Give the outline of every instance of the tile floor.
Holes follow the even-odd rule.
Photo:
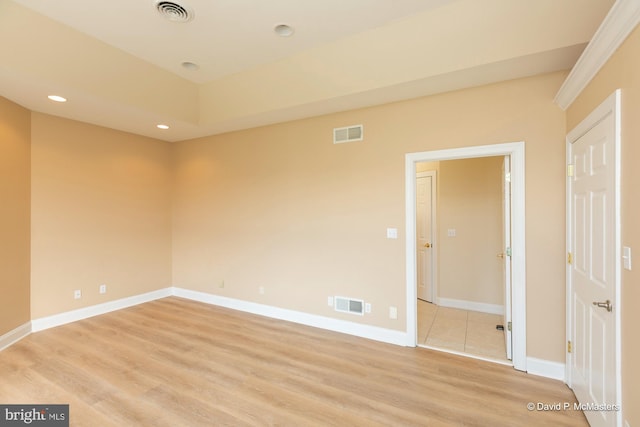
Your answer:
[[[418,343],[422,345],[465,353],[505,362],[507,361],[505,351],[504,332],[496,329],[496,325],[503,323],[502,316],[491,314],[444,307],[418,300]]]

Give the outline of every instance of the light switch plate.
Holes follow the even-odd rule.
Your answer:
[[[398,237],[398,232],[397,228],[387,228],[387,238],[390,239],[397,239]]]
[[[632,269],[631,262],[631,248],[629,247],[623,247],[623,252],[622,256],[623,262],[623,268],[627,270],[631,270]]]
[[[448,229],[447,232],[448,237],[456,237],[456,229]]]

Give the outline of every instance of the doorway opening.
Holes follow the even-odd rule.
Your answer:
[[[416,215],[417,181],[417,164],[424,162],[438,162],[442,161],[501,156],[509,158],[511,170],[509,174],[511,189],[510,211],[511,215],[510,238],[511,244],[509,248],[511,286],[505,286],[510,293],[504,300],[510,302],[510,322],[511,328],[509,336],[512,340],[512,361],[515,369],[526,371],[526,298],[524,210],[524,142],[511,143],[414,153],[410,153],[405,156],[406,245],[407,345],[415,347],[418,343],[418,306],[417,302],[418,290],[418,244]],[[465,268],[463,260],[459,260],[460,268]],[[505,324],[505,330],[509,326]]]
[[[511,356],[509,291],[510,287],[510,209],[509,156],[491,156],[435,162],[417,163],[416,189],[417,267],[417,322],[418,346],[468,354],[510,365]]]

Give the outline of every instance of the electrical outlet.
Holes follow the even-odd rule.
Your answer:
[[[397,307],[391,306],[389,308],[389,315],[390,319],[397,319]]]
[[[74,299],[80,299],[82,295],[82,294],[81,290],[75,290],[74,293]]]
[[[622,257],[623,261],[623,268],[627,270],[631,270],[631,265],[632,267],[631,260],[631,248],[629,247],[623,247],[623,253]]]
[[[334,303],[334,300],[332,296],[329,296],[327,302],[328,302],[328,306],[333,307]]]
[[[371,304],[369,303],[365,303],[365,312],[367,313],[371,313]]]
[[[265,289],[264,286],[260,286],[259,289],[259,294],[263,294],[265,293]]]
[[[105,294],[107,292],[107,288],[106,284],[101,284],[99,287],[99,293],[101,294]]]

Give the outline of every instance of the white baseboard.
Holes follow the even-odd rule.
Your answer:
[[[404,346],[407,342],[406,332],[399,331],[337,319],[281,308],[246,301],[175,287],[173,287],[173,295],[197,301],[282,320],[356,336],[383,342]]]
[[[172,288],[166,288],[150,292],[143,294],[112,301],[92,306],[82,308],[42,318],[36,319],[31,322],[32,330],[34,332],[40,331],[65,324],[95,316],[162,298],[167,297],[172,295]]]
[[[474,311],[492,314],[503,315],[504,313],[504,305],[491,304],[471,301],[447,298],[437,298],[437,305],[444,307],[461,309]]]
[[[6,333],[0,337],[0,351],[6,348],[27,336],[31,333],[32,327],[31,322],[28,322]]]
[[[143,294],[33,320],[5,334],[0,337],[0,350],[5,348],[25,337],[31,332],[35,332],[151,301],[171,296],[176,296],[209,304],[328,330],[397,345],[406,346],[408,342],[406,332],[394,330],[368,325],[256,303],[177,287],[171,287]],[[536,358],[527,357],[527,372],[530,374],[565,381],[565,364]],[[439,299],[438,304],[447,307],[461,308],[496,314],[501,314],[502,306],[449,299]]]
[[[550,361],[531,357],[527,357],[527,373],[548,378],[559,380],[565,382],[565,364],[563,363]]]
[[[334,331],[403,346],[407,343],[406,333],[373,326],[367,325],[286,309],[245,301],[176,287],[172,287],[105,303],[33,320],[28,331],[36,332],[102,314],[170,296],[176,296],[259,315]],[[7,338],[8,345],[12,343]]]

